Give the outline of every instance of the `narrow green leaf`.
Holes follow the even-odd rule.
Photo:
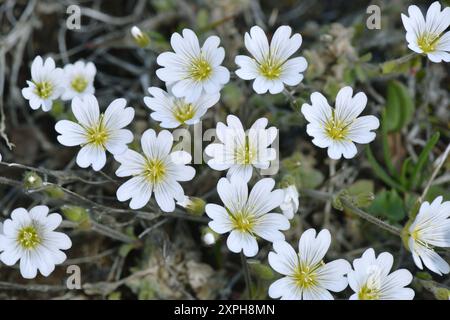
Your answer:
[[[369,163],[371,164],[372,168],[377,176],[384,182],[388,185],[402,192],[406,192],[406,190],[403,186],[398,183],[387,173],[386,172],[377,161],[374,156],[371,150],[370,146],[367,146],[366,152]]]
[[[436,132],[430,139],[425,146],[419,156],[419,158],[413,170],[413,172],[411,178],[411,184],[412,188],[416,188],[419,183],[421,179],[420,179],[422,175],[422,170],[428,159],[428,156],[431,151],[434,147],[438,141],[440,136],[439,132]]]

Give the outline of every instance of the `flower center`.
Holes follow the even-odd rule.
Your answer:
[[[88,82],[85,77],[84,77],[80,75],[78,76],[76,76],[71,82],[71,86],[76,92],[80,93],[84,91],[88,85]]]
[[[237,149],[235,154],[236,162],[239,164],[243,164],[245,165],[253,163],[253,161],[256,155],[256,150],[250,146],[249,138],[247,135],[245,138],[245,143],[242,147]]]
[[[209,78],[212,72],[212,68],[210,64],[207,60],[202,57],[200,57],[193,60],[192,59],[191,65],[189,71],[190,77],[191,77],[197,81],[201,81],[206,79]]]
[[[437,34],[424,33],[417,39],[417,43],[420,49],[425,53],[427,53],[434,52],[436,48],[437,43],[441,35]]]
[[[271,80],[279,78],[281,74],[282,70],[282,63],[273,59],[272,57],[267,57],[259,66],[259,70],[262,75],[266,78]]]
[[[364,286],[360,290],[357,297],[361,300],[380,300],[381,282],[381,270],[377,265],[373,265],[368,268],[368,277],[366,282]]]
[[[161,181],[164,177],[166,173],[166,168],[165,164],[162,160],[158,159],[150,159],[152,160],[147,159],[144,171],[144,176],[152,183],[157,183]]]
[[[236,213],[231,215],[232,217],[232,221],[233,229],[238,230],[242,232],[248,233],[252,233],[253,228],[255,224],[256,220],[254,216],[245,211],[240,211]]]
[[[305,264],[299,264],[292,277],[296,285],[301,288],[309,288],[317,285],[317,269],[324,264],[323,262],[319,262],[319,263],[313,266],[309,266]]]
[[[20,228],[17,238],[18,243],[25,249],[33,249],[41,243],[41,239],[35,226],[28,226],[21,229]]]
[[[182,101],[176,102],[175,104],[175,108],[173,112],[173,117],[174,115],[175,119],[181,123],[185,123],[184,122],[193,118],[195,114],[195,110],[193,105],[191,104],[186,104],[183,99]]]
[[[105,148],[105,144],[107,141],[109,136],[108,131],[103,122],[103,116],[102,114],[100,120],[98,124],[92,127],[87,129],[86,132],[88,144],[93,144],[100,147]]]
[[[334,112],[332,118],[327,121],[325,125],[325,131],[328,136],[329,137],[334,140],[345,140],[348,133],[348,122],[347,124],[342,121],[337,120],[334,114]]]
[[[47,81],[43,81],[41,82],[35,83],[35,94],[39,96],[40,98],[45,99],[49,98],[51,95],[53,91],[53,86],[51,82]]]

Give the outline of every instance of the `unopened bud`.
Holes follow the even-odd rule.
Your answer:
[[[61,209],[62,213],[64,214],[65,218],[82,226],[88,227],[90,225],[89,222],[89,215],[87,209],[86,209],[82,207],[70,205],[64,205]]]
[[[206,205],[205,201],[200,198],[196,197],[191,197],[185,196],[181,201],[177,201],[177,204],[182,207],[186,209],[189,213],[194,215],[201,216],[205,211],[205,205]]]
[[[210,246],[214,245],[217,241],[219,237],[219,235],[208,227],[204,227],[202,231],[202,239],[205,245]]]
[[[46,193],[48,197],[55,199],[59,199],[63,198],[65,194],[63,190],[60,187],[52,185],[45,188],[45,193]]]
[[[24,188],[27,190],[36,189],[42,186],[42,180],[40,176],[35,172],[31,171],[29,171],[24,174],[23,182],[24,184]]]
[[[133,26],[131,29],[131,33],[135,41],[139,47],[144,48],[148,46],[150,42],[150,40],[148,36],[140,30],[137,26]]]

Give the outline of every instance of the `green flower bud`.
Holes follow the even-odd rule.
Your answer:
[[[199,216],[203,215],[205,211],[205,205],[206,205],[205,201],[200,198],[196,197],[191,197],[185,196],[185,198],[181,201],[177,201],[177,204],[183,207],[187,210],[188,213]]]
[[[131,33],[136,43],[139,47],[143,48],[147,47],[150,43],[150,38],[144,33],[136,26],[133,26],[131,29]]]
[[[439,300],[449,300],[450,298],[450,291],[448,289],[444,288],[437,288],[434,293],[436,299]]]
[[[30,190],[39,188],[42,186],[43,182],[41,178],[37,173],[32,171],[29,171],[24,174],[23,181],[24,187],[26,190]]]
[[[85,228],[89,228],[90,226],[90,219],[88,211],[85,208],[77,206],[69,205],[64,205],[61,209],[62,212],[66,219],[79,224],[79,226]]]
[[[60,187],[56,186],[49,186],[45,189],[45,193],[46,193],[48,197],[55,199],[59,199],[63,198],[65,194],[63,190]]]

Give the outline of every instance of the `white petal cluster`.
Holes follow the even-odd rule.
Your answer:
[[[78,61],[74,64],[65,65],[63,70],[65,75],[63,76],[64,82],[64,91],[61,97],[62,100],[71,100],[75,97],[83,98],[87,95],[91,95],[95,93],[95,89],[93,84],[96,73],[96,69],[95,65],[91,62]]]
[[[12,266],[20,259],[20,272],[23,277],[29,279],[35,278],[38,270],[44,277],[49,275],[55,270],[55,265],[60,264],[66,260],[66,255],[60,250],[66,250],[70,248],[72,243],[69,237],[63,233],[54,231],[60,224],[63,218],[57,213],[48,214],[50,209],[46,206],[37,206],[28,211],[23,208],[18,208],[12,211],[11,218],[4,221],[3,230],[0,234],[0,259],[5,265]]]
[[[271,242],[279,240],[284,240],[284,235],[279,231],[289,229],[290,225],[288,220],[283,214],[271,212],[280,205],[283,200],[284,193],[281,189],[273,190],[276,182],[270,178],[265,178],[258,181],[249,193],[247,183],[240,176],[236,176],[230,179],[224,178],[220,179],[217,186],[217,191],[224,206],[213,204],[206,204],[206,213],[213,220],[209,222],[209,227],[218,234],[230,233],[227,239],[227,245],[230,251],[237,253],[242,251],[245,256],[252,257],[256,255],[259,249],[256,236]]]
[[[157,62],[162,68],[156,70],[156,74],[162,81],[166,82],[166,86],[173,86],[172,91],[175,96],[179,98],[185,98],[187,102],[192,102],[196,100],[203,94],[217,94],[222,88],[224,84],[228,83],[230,76],[229,71],[225,67],[221,66],[225,56],[225,50],[219,46],[220,42],[220,38],[216,36],[209,36],[201,48],[197,36],[191,29],[184,29],[181,36],[178,32],[173,34],[170,42],[174,52],[165,52],[160,54],[157,58]]]
[[[344,259],[340,259],[325,263],[323,261],[331,242],[331,235],[327,229],[322,230],[316,235],[315,229],[308,229],[301,236],[298,247],[299,249],[298,254],[286,241],[278,241],[273,243],[274,252],[270,252],[268,257],[270,266],[284,277],[271,284],[268,294],[272,298],[280,298],[284,300],[330,300],[334,299],[329,291],[338,292],[342,291],[349,285],[345,275],[350,271],[351,267],[349,263]]]
[[[220,98],[220,93],[210,94],[201,94],[196,100],[189,102],[184,98],[176,98],[171,92],[169,93],[157,87],[151,87],[147,89],[151,96],[144,98],[144,102],[148,108],[152,110],[151,116],[155,121],[159,121],[162,128],[168,128],[172,129],[184,124],[191,125],[198,123],[207,110],[218,102]]]
[[[236,56],[235,62],[240,68],[235,72],[239,77],[245,80],[254,80],[253,87],[256,93],[263,94],[268,91],[272,94],[280,93],[284,89],[284,85],[293,86],[297,85],[303,80],[303,73],[307,67],[306,59],[303,57],[290,58],[300,47],[302,42],[302,38],[300,34],[296,33],[291,36],[293,30],[288,26],[281,26],[275,31],[269,46],[269,42],[265,33],[260,27],[255,26],[250,29],[250,33],[245,33],[245,45],[247,49],[253,57],[242,55]]]
[[[106,150],[115,155],[121,154],[127,150],[127,144],[133,141],[133,135],[131,131],[123,128],[130,124],[134,117],[134,109],[130,107],[126,108],[126,100],[122,98],[114,100],[106,109],[105,113],[101,114],[97,100],[93,95],[87,95],[83,98],[74,97],[72,101],[72,111],[78,123],[67,120],[61,120],[56,123],[55,130],[60,134],[57,138],[62,145],[69,146],[82,146],[77,156],[76,161],[80,167],[85,168],[91,166],[96,171],[101,170],[106,163]]]
[[[338,93],[336,99],[336,107],[332,108],[328,103],[326,98],[319,92],[312,93],[311,98],[311,105],[305,103],[302,107],[301,111],[308,122],[307,129],[307,134],[313,137],[312,143],[321,148],[327,148],[328,156],[333,159],[340,159],[342,156],[347,159],[353,158],[357,153],[357,149],[354,143],[366,144],[374,140],[376,135],[372,130],[378,129],[380,123],[376,117],[371,115],[359,117],[366,105],[367,101],[367,97],[363,92],[357,93],[353,98],[353,89],[350,87],[344,87]]]
[[[28,87],[22,89],[22,94],[25,99],[29,100],[29,104],[32,109],[35,110],[42,108],[43,111],[47,112],[51,110],[54,100],[58,99],[64,91],[63,82],[63,70],[59,68],[56,68],[54,60],[51,58],[47,58],[44,62],[41,56],[36,56],[32,63],[31,70],[31,74],[32,78],[31,81],[27,81]]]
[[[410,284],[413,278],[412,274],[407,269],[401,269],[390,273],[393,265],[393,255],[387,252],[383,252],[376,257],[374,250],[371,248],[365,251],[361,257],[353,261],[353,269],[348,274],[349,285],[355,293],[349,298],[352,300],[410,300],[414,298],[414,290],[404,287]]]
[[[217,124],[216,131],[217,138],[220,142],[211,144],[206,147],[205,152],[211,159],[207,163],[212,169],[221,171],[228,170],[227,177],[230,178],[235,175],[241,177],[244,181],[248,182],[252,175],[253,167],[260,169],[266,169],[270,166],[270,162],[276,158],[276,149],[268,147],[273,143],[279,131],[274,127],[270,127],[266,129],[268,122],[267,118],[261,118],[255,121],[249,130],[245,131],[239,118],[230,114],[227,118],[227,124],[220,122]]]
[[[177,151],[171,152],[173,141],[173,136],[169,131],[163,130],[157,135],[153,129],[149,129],[143,133],[141,140],[141,146],[143,155],[129,148],[126,152],[114,157],[121,164],[115,174],[120,177],[133,177],[121,185],[117,191],[117,199],[122,202],[131,199],[130,204],[130,209],[139,209],[145,206],[149,201],[154,192],[156,201],[163,212],[171,212],[175,210],[175,200],[180,201],[185,200],[184,190],[178,181],[191,181],[195,175],[195,169],[185,164],[191,163],[191,155],[184,151]]]
[[[450,247],[450,201],[443,202],[443,197],[439,195],[431,204],[428,202],[423,202],[415,219],[409,227],[409,239],[408,243],[409,249],[412,253],[415,264],[421,269],[425,266],[432,271],[440,275],[450,273],[450,266],[446,261],[435,252],[435,247],[439,247],[446,248]]]
[[[406,32],[406,39],[408,43],[408,47],[413,51],[427,56],[430,61],[437,63],[444,61],[445,62],[450,62],[450,31],[444,32],[450,26],[450,7],[446,7],[441,12],[441,5],[438,0],[429,7],[425,17],[416,5],[409,6],[408,10],[409,16],[402,14],[401,16]]]

